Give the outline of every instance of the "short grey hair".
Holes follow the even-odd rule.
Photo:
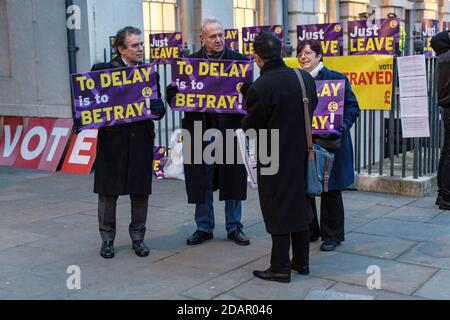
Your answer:
[[[207,18],[202,21],[201,28],[201,33],[204,33],[205,31],[205,27],[210,24],[218,24],[223,30],[223,26],[221,22],[217,18],[211,17],[213,18]]]

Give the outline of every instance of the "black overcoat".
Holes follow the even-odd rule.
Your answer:
[[[244,165],[234,164],[216,164],[215,168],[213,186],[214,191],[219,190],[219,197],[220,201],[227,200],[245,200],[247,195],[247,173]],[[194,121],[200,121],[202,125],[202,136],[206,129],[208,129],[207,123],[211,123],[210,118],[214,117],[215,127],[220,130],[223,136],[224,146],[227,144],[226,135],[226,129],[236,129],[240,128],[243,115],[221,114],[214,114],[190,112],[185,112],[181,127],[190,133],[192,142],[194,139]],[[206,165],[202,159],[202,164],[194,164],[194,144],[190,144],[192,158],[191,164],[184,163],[186,191],[189,203],[201,204],[205,203],[206,183]],[[248,60],[245,56],[226,48],[222,58],[224,60]],[[197,52],[188,57],[193,58],[204,59],[203,48]],[[235,140],[235,153],[237,156],[237,143]],[[226,158],[226,154],[224,149],[224,163]],[[187,148],[189,147],[186,143],[183,147]],[[202,149],[206,146],[204,143]]]
[[[152,191],[152,174],[153,152],[155,134],[154,131],[154,124],[152,120],[143,121],[100,128],[98,133],[97,152],[95,166],[94,193],[109,195],[149,195]],[[97,64],[92,67],[92,71],[127,67],[119,56],[108,63],[103,63]],[[157,75],[158,91],[158,97],[160,97],[159,75]],[[163,117],[164,113],[160,115]]]
[[[269,137],[272,129],[279,129],[279,171],[273,175],[261,175],[262,165],[258,159],[258,188],[261,208],[267,232],[273,235],[279,235],[308,230],[312,215],[311,208],[311,200],[306,194],[306,183],[307,147],[303,99],[298,79],[293,69],[287,67],[281,59],[267,62],[261,70],[261,75],[249,89],[246,106],[248,113],[243,122],[243,129],[268,129]],[[312,115],[317,103],[317,95],[314,79],[306,72],[301,70],[305,83],[308,97],[310,101],[310,115]],[[273,146],[268,147],[273,151]]]

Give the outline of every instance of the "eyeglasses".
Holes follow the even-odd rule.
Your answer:
[[[297,56],[299,58],[301,58],[303,56],[310,56],[314,54],[316,52],[312,51],[304,51],[300,52]]]

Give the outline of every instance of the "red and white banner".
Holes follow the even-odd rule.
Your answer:
[[[95,160],[96,154],[96,150],[98,130],[96,129],[89,129],[81,131],[78,135],[74,134],[71,140],[69,148],[65,159],[61,169],[61,172],[77,174],[82,174],[87,175],[90,173]]]
[[[0,165],[11,166],[19,168],[25,168],[43,170],[54,172],[56,171],[60,163],[72,132],[73,121],[70,119],[33,118],[13,117],[0,117]],[[63,172],[79,174],[89,174],[95,161],[97,137],[97,129],[83,131],[78,135],[73,135],[64,163],[62,170]]]
[[[3,117],[3,126],[1,127],[0,142],[0,165],[9,166],[13,166],[18,154],[19,150],[17,147],[22,136],[23,131],[24,127],[24,119],[21,117]]]

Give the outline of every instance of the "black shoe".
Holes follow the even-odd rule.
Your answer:
[[[291,269],[296,271],[300,274],[304,275],[308,275],[309,273],[309,267],[308,265],[304,266],[299,265],[294,263],[295,262],[291,262]]]
[[[450,201],[446,201],[445,199],[441,198],[440,197],[439,205],[439,209],[444,210],[450,210]]]
[[[203,243],[203,242],[208,240],[213,239],[213,233],[208,233],[200,230],[196,230],[186,241],[187,245],[195,245]]]
[[[329,242],[325,241],[325,243],[324,241],[320,247],[320,250],[323,251],[334,251],[339,244],[334,242]]]
[[[441,195],[438,195],[436,199],[435,205],[438,205],[439,207],[440,203],[441,199],[442,199]]]
[[[110,259],[114,257],[114,252],[113,241],[103,241],[101,248],[100,254],[103,258],[108,259]]]
[[[244,246],[246,246],[250,244],[250,241],[246,235],[238,228],[235,231],[228,233],[228,239],[233,240],[236,244]]]
[[[145,244],[143,240],[134,240],[133,243],[133,248],[137,256],[141,257],[145,257],[149,255],[150,250],[149,249]]]
[[[284,283],[288,283],[291,281],[291,277],[290,273],[276,273],[272,272],[271,268],[268,269],[264,271],[256,271],[258,270],[253,271],[253,275],[256,277],[264,280],[281,282]]]

